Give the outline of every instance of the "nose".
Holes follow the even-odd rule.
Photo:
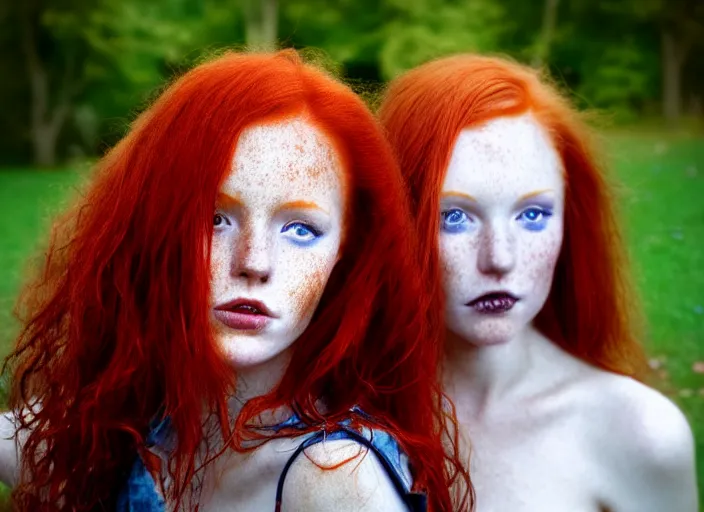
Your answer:
[[[487,225],[483,228],[480,240],[478,254],[478,267],[480,272],[488,275],[501,276],[509,272],[514,268],[516,261],[516,247],[515,236],[512,234],[509,226],[505,226],[494,224],[492,225]]]
[[[260,283],[265,283],[269,281],[271,274],[271,247],[270,241],[265,230],[251,226],[244,230],[241,234],[238,241],[238,249],[235,253],[235,257],[232,266],[232,273],[234,277],[246,280],[249,284]]]

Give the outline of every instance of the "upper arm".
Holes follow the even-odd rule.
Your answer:
[[[19,461],[15,436],[16,428],[13,414],[10,412],[4,412],[0,414],[0,482],[12,487],[16,482],[18,471],[18,461]]]
[[[666,510],[676,512],[697,512],[698,503],[694,453],[694,442],[691,430],[683,414],[672,402],[656,391],[647,388],[643,393],[639,390],[622,409],[622,414],[629,415],[621,424],[622,428],[614,430],[613,453],[619,459],[616,463],[620,473],[614,480],[618,486],[613,489],[615,511],[637,511],[642,512]]]
[[[334,508],[336,512],[386,511],[391,512],[406,512],[407,508],[375,454],[354,441],[344,440],[337,440],[316,444],[306,449],[305,454],[297,458],[286,477],[282,501],[282,510],[287,511],[301,510],[314,511],[328,511]]]

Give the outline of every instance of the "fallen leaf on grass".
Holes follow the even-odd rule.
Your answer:
[[[691,397],[694,395],[694,391],[691,389],[682,389],[678,391],[678,396],[688,398],[686,397]]]
[[[655,144],[654,149],[654,153],[657,155],[661,155],[667,152],[668,148],[668,144],[664,142],[659,142]]]
[[[693,364],[692,368],[693,372],[701,374],[704,374],[704,362],[702,361],[698,361]]]
[[[649,359],[648,363],[651,369],[656,370],[657,370],[663,366],[664,362],[665,361],[659,358],[652,358],[650,359]]]

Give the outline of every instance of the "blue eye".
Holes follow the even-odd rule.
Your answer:
[[[293,242],[300,245],[307,245],[319,238],[322,233],[311,225],[298,221],[286,224],[280,232],[286,234],[289,239]]]
[[[531,231],[542,231],[547,225],[548,220],[553,214],[551,210],[545,208],[535,207],[530,207],[523,211],[517,218],[525,228]]]
[[[453,209],[447,210],[441,212],[441,230],[451,233],[463,232],[467,229],[468,225],[471,221],[465,212],[454,207]]]

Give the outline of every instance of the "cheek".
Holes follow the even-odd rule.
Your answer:
[[[475,263],[477,250],[477,238],[464,234],[452,234],[454,235],[441,234],[439,241],[439,254],[441,269],[446,288],[452,288],[452,284],[459,284],[460,279],[463,281],[469,278],[476,267]]]
[[[210,270],[211,296],[217,293],[218,284],[223,282],[223,281],[229,273],[229,263],[231,260],[226,241],[220,237],[214,236],[211,244],[210,261]]]
[[[292,263],[295,267],[293,275],[297,277],[289,281],[287,285],[288,291],[287,295],[290,301],[292,314],[297,321],[310,317],[322,295],[335,262],[335,258],[331,258],[329,262],[327,259],[312,259],[308,261],[304,261],[293,259]]]
[[[520,268],[524,269],[526,279],[536,284],[537,287],[548,287],[551,285],[554,269],[561,250],[562,238],[561,232],[557,230],[537,237],[533,236],[528,239],[525,244],[525,250],[521,251],[523,254],[523,263]]]

